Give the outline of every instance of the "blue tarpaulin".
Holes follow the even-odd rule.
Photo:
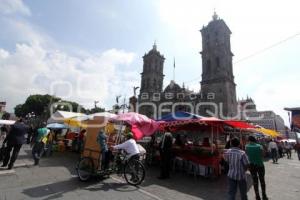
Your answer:
[[[177,112],[168,114],[163,116],[159,119],[156,121],[163,121],[167,122],[179,120],[184,120],[195,119],[199,119],[203,118],[202,116],[191,113],[180,111]]]

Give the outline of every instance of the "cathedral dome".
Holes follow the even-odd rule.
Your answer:
[[[164,92],[167,93],[175,93],[182,92],[182,88],[176,83],[174,82],[176,81],[171,80],[170,84],[165,88]]]

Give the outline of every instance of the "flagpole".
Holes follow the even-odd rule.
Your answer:
[[[175,57],[174,57],[173,70],[173,80],[175,83]]]

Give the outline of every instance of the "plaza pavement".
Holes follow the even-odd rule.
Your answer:
[[[180,200],[184,199],[201,200],[222,200],[226,199],[226,191],[227,187],[226,180],[226,176],[216,179],[206,178],[201,177],[195,178],[192,176],[181,173],[172,174],[172,178],[168,180],[159,180],[156,178],[159,172],[157,167],[147,168],[147,176],[143,184],[139,187],[135,187],[127,185],[122,178],[114,175],[110,179],[100,180],[95,179],[86,183],[80,182],[76,176],[75,165],[79,155],[70,152],[60,153],[55,153],[51,158],[43,158],[39,166],[32,166],[32,160],[30,154],[30,149],[27,145],[23,147],[15,168],[11,170],[0,169],[0,200],[10,200],[41,199],[45,200],[60,199],[85,200],[83,199],[120,200],[134,199],[139,200],[149,199],[164,200]],[[285,158],[279,160],[279,164],[273,164],[269,161],[265,163],[266,167],[266,174],[267,192],[270,200],[298,200],[300,197],[300,163],[294,153],[292,161]],[[248,182],[250,187],[248,193],[249,200],[254,200],[254,192],[251,183],[251,177]]]

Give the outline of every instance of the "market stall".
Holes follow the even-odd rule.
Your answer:
[[[108,121],[110,118],[115,116],[116,115],[111,113],[105,112],[101,112],[103,113],[95,113],[90,115],[78,116],[77,116],[70,118],[65,119],[64,122],[67,126],[71,128],[72,131],[69,131],[66,135],[65,140],[67,140],[67,144],[77,151],[81,152],[82,148],[82,144],[86,141],[94,141],[94,144],[89,143],[85,144],[85,147],[89,149],[94,149],[98,152],[98,146],[96,142],[96,138],[101,128],[103,128],[107,125]],[[86,132],[83,131],[85,130]]]
[[[223,130],[228,127],[232,129],[239,129],[254,128],[251,125],[244,122],[231,120],[223,120],[213,117],[204,117],[190,113],[184,112],[176,112],[176,113],[165,116],[159,119],[160,125],[160,130],[163,132],[171,132],[176,139],[173,146],[174,160],[174,166],[176,169],[177,162],[188,172],[205,176],[210,176],[212,175],[217,176],[221,175],[220,164],[225,147],[226,139],[226,132]]]

